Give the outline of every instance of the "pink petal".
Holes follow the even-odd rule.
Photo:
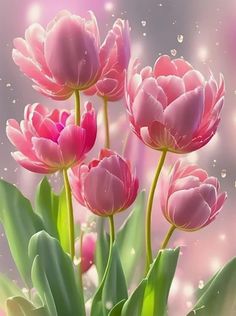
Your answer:
[[[177,99],[172,102],[165,110],[164,113],[165,121],[167,126],[172,129],[180,135],[191,135],[197,130],[199,126],[201,121],[204,108],[204,104],[203,91],[201,87],[197,89],[186,93],[182,95]]]
[[[79,163],[84,155],[85,151],[85,147],[86,133],[84,129],[78,126],[73,125],[69,125],[63,129],[58,139],[58,142],[64,163],[64,165],[68,167],[75,163],[75,162]]]
[[[38,159],[48,166],[59,170],[65,167],[62,155],[60,148],[57,143],[54,142],[49,139],[32,137],[34,138],[32,138],[33,147],[38,158]]]
[[[160,76],[177,75],[177,70],[175,64],[171,62],[170,56],[164,55],[160,57],[159,57],[156,62],[153,69],[154,75],[156,78]]]
[[[216,189],[213,185],[204,183],[199,188],[199,190],[204,200],[206,201],[210,208],[211,208],[215,205],[217,198],[217,193]]]
[[[175,63],[176,69],[177,67],[178,76],[183,77],[188,71],[193,70],[193,68],[191,64],[184,60],[180,58],[178,59],[173,60],[174,65]]]
[[[193,90],[201,86],[203,86],[204,82],[204,78],[200,72],[195,70],[192,70],[188,72],[183,76],[183,80],[185,85],[186,92],[187,91]]]
[[[97,129],[96,114],[92,105],[90,102],[86,102],[88,103],[85,103],[85,111],[82,116],[81,121],[81,126],[86,132],[86,137],[85,152],[87,152],[93,148],[96,138],[97,133]]]
[[[176,76],[162,76],[157,78],[157,81],[163,90],[167,98],[169,104],[176,99],[185,92],[184,82],[183,82],[182,78],[180,78]]]

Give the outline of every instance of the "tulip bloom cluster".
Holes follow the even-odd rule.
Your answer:
[[[151,274],[153,255],[151,229],[153,202],[157,183],[168,152],[184,154],[194,151],[206,145],[214,135],[220,122],[220,113],[224,103],[224,79],[221,75],[219,85],[211,74],[208,80],[184,59],[171,60],[169,56],[162,56],[157,59],[153,68],[147,66],[140,70],[140,63],[136,60],[129,67],[130,57],[130,30],[128,21],[117,19],[101,45],[97,19],[91,11],[85,19],[66,11],[61,11],[48,25],[45,30],[40,24],[32,24],[25,32],[25,38],[14,39],[13,59],[23,73],[34,82],[34,89],[55,100],[66,100],[75,93],[75,109],[60,109],[55,105],[51,111],[45,106],[38,103],[25,106],[24,119],[19,123],[14,119],[8,120],[6,130],[8,138],[17,151],[12,153],[13,158],[23,167],[33,172],[43,174],[51,174],[59,171],[63,174],[64,186],[55,214],[55,202],[46,217],[45,229],[54,227],[54,233],[65,252],[69,252],[73,263],[79,258],[80,273],[86,273],[95,262],[95,248],[105,237],[97,238],[95,233],[89,230],[84,232],[80,226],[75,231],[74,216],[74,207],[77,202],[97,216],[108,219],[110,226],[110,248],[107,261],[102,257],[101,261],[106,261],[100,286],[94,297],[91,315],[107,316],[111,308],[101,306],[100,298],[107,276],[119,278],[111,268],[116,245],[114,220],[113,216],[128,209],[136,199],[140,185],[131,163],[110,148],[109,124],[107,106],[109,101],[117,101],[125,97],[126,107],[132,130],[144,144],[162,153],[149,193],[146,210],[146,282]],[[163,178],[159,196],[162,212],[171,226],[161,248],[165,249],[174,230],[193,231],[203,228],[213,221],[221,210],[226,199],[226,192],[220,192],[219,181],[197,166],[187,165],[177,161],[168,177]],[[106,148],[101,149],[98,159],[93,159],[85,164],[84,159],[88,156],[96,141],[97,127],[95,110],[90,102],[86,102],[84,114],[80,115],[80,90],[88,97],[95,94],[104,100],[104,122],[106,133]],[[43,202],[43,215],[32,224],[45,220],[45,209],[52,201]],[[37,233],[29,244],[30,249],[34,246],[39,235],[44,241],[49,238]],[[68,236],[64,228],[60,231],[60,216],[64,225],[68,225]],[[57,272],[68,263],[67,256],[64,263],[54,268]],[[53,248],[52,256],[57,254],[58,245]],[[72,314],[65,309],[62,316]],[[40,256],[36,256],[34,263],[41,260]],[[146,315],[144,306],[140,315]],[[47,282],[47,289],[53,290]],[[64,214],[61,210],[66,203]],[[124,234],[123,238],[129,238],[128,234]],[[119,260],[115,268],[121,266]],[[84,316],[84,309],[79,313]],[[125,311],[129,310],[125,303]],[[48,225],[49,220],[55,221]],[[38,247],[37,251],[45,249]],[[51,234],[50,228],[46,233]],[[60,259],[64,258],[62,253]]]

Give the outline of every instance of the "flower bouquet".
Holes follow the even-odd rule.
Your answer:
[[[51,109],[39,103],[26,105],[22,122],[12,119],[8,119],[6,131],[9,140],[16,149],[11,155],[23,167],[35,173],[48,175],[55,173],[65,181],[60,194],[56,194],[46,175],[39,184],[32,205],[15,186],[0,180],[0,220],[4,228],[12,256],[24,286],[24,291],[4,275],[0,275],[0,305],[3,315],[18,316],[168,316],[168,298],[179,257],[179,248],[169,250],[168,243],[176,229],[191,233],[210,224],[221,210],[226,199],[226,193],[221,191],[218,180],[196,165],[189,165],[178,159],[167,173],[162,170],[167,156],[173,153],[180,155],[192,152],[206,145],[214,135],[220,122],[220,114],[224,101],[224,80],[222,74],[218,83],[211,73],[207,79],[189,63],[183,59],[173,59],[165,55],[158,57],[153,67],[147,66],[143,68],[138,60],[131,60],[129,21],[117,19],[101,44],[97,20],[91,11],[85,19],[62,10],[45,28],[38,24],[31,25],[25,32],[25,38],[14,39],[13,60],[23,73],[33,81],[33,88],[54,100],[55,107]],[[122,100],[125,105],[132,132],[142,141],[143,145],[160,152],[160,159],[146,198],[138,179],[133,162],[112,149],[109,127],[109,106],[111,102]],[[234,259],[224,267],[202,288],[196,291],[196,304],[187,315],[212,316],[236,315],[235,293],[236,289],[236,260]],[[153,250],[151,228],[155,192],[161,209],[170,226],[158,252]],[[89,98],[96,94],[103,105],[105,142],[96,158],[91,159],[90,152],[96,142],[97,128],[96,112]],[[92,214],[86,223],[75,222],[75,210],[80,204]],[[73,95],[75,99],[74,109],[60,109],[57,100],[66,100]],[[115,229],[116,214],[127,211],[132,207],[119,229]],[[87,271],[93,269],[93,282],[87,287],[86,279]],[[80,92],[89,100],[81,106]]]

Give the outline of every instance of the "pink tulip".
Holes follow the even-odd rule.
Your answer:
[[[205,145],[212,138],[216,131],[220,120],[219,116],[224,102],[224,80],[221,74],[219,86],[212,75],[207,82],[200,72],[193,69],[193,67],[183,59],[175,59],[172,62],[168,56],[161,56],[156,62],[153,69],[150,67],[145,67],[139,73],[137,62],[133,65],[127,84],[127,104],[130,122],[134,131],[141,140],[147,145],[158,150],[167,150],[176,153],[187,153],[198,149]]]
[[[116,101],[120,99],[124,96],[124,86],[126,71],[129,63],[130,57],[130,29],[128,21],[117,19],[114,24],[112,30],[109,31],[105,40],[105,43],[110,41],[113,45],[113,47],[108,58],[102,68],[100,77],[96,84],[85,92],[86,94],[91,95],[96,94],[102,97],[104,97],[109,101]]]
[[[169,176],[163,180],[160,200],[163,213],[167,220],[173,225],[179,229],[187,231],[192,231],[197,230],[207,225],[213,221],[218,213],[220,212],[226,199],[226,192],[220,193],[220,184],[216,177],[209,177],[206,171],[195,165],[188,165],[184,166],[180,161],[177,161],[174,166]]]
[[[23,73],[27,76],[32,79],[35,84],[33,87],[38,91],[56,100],[64,100],[70,97],[75,90],[84,90],[95,84],[100,75],[100,69],[108,57],[113,44],[108,41],[100,47],[99,33],[96,19],[93,13],[89,11],[89,17],[87,20],[79,16],[73,15],[67,11],[62,11],[47,25],[46,31],[40,24],[33,24],[26,30],[25,39],[21,38],[14,39],[13,59]]]
[[[81,259],[81,267],[82,273],[83,273],[87,272],[94,263],[95,259],[95,255],[96,241],[97,237],[95,233],[88,233],[83,236],[81,254],[80,253]],[[79,253],[81,245],[80,244],[80,239],[76,244],[76,253]]]
[[[137,195],[138,187],[138,180],[132,175],[130,165],[117,154],[109,150],[105,149],[100,152],[99,160],[93,160],[88,166],[84,164],[74,168],[69,175],[71,184],[72,192],[74,196],[78,201],[80,203],[85,206],[98,216],[109,216],[127,209],[134,201]]]
[[[16,120],[12,119],[8,120],[7,125],[7,135],[12,144],[19,150],[12,154],[15,160],[23,167],[33,172],[46,174],[55,172],[62,169],[70,167],[80,162],[88,151],[93,147],[96,137],[97,128],[96,125],[96,115],[90,102],[85,105],[85,111],[82,117],[81,126],[74,125],[74,116],[73,111],[60,110],[55,109],[50,112],[46,107],[40,104],[35,104],[26,106],[24,116],[24,120],[19,124]]]

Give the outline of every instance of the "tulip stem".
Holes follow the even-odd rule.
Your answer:
[[[67,170],[68,169],[63,169],[63,174],[65,190],[66,195],[67,209],[68,213],[69,229],[69,235],[70,253],[71,257],[72,261],[73,261],[75,253],[75,245],[74,221],[73,212],[72,197],[71,190],[68,177]]]
[[[103,108],[104,112],[104,116],[105,132],[105,148],[111,149],[110,148],[110,139],[109,122],[108,105],[108,101],[106,97],[103,98],[104,102],[104,106]]]
[[[160,249],[162,250],[165,249],[168,244],[169,241],[173,233],[176,228],[173,224],[169,229],[162,244]]]
[[[110,232],[110,237],[113,245],[115,238],[115,232],[114,219],[112,214],[111,216],[109,216]]]
[[[167,153],[167,150],[163,150],[159,161],[151,187],[149,193],[147,204],[146,213],[146,271],[148,272],[150,264],[151,264],[153,260],[152,253],[151,234],[151,223],[152,209],[155,191],[157,184],[162,168],[164,164]]]
[[[75,90],[75,123],[76,125],[80,125],[80,94],[79,90]]]

